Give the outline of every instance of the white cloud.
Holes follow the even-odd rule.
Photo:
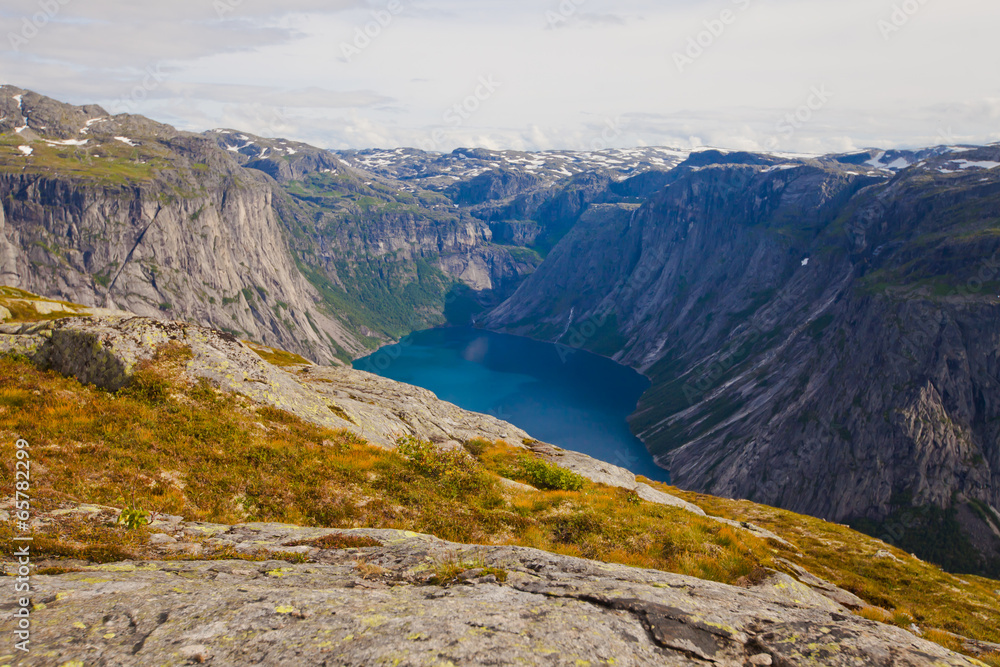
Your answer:
[[[370,0],[219,0],[232,8],[220,18],[211,0],[179,0],[166,3],[95,0],[69,3],[18,50],[0,52],[0,68],[8,82],[69,101],[110,104],[130,94],[151,65],[167,74],[135,110],[188,129],[243,125],[249,131],[279,127],[291,137],[333,147],[425,145],[436,132],[442,151],[462,145],[523,148],[704,144],[746,149],[777,148],[809,152],[837,151],[866,146],[909,146],[948,142],[987,142],[1000,140],[1000,95],[994,71],[1000,5],[972,0],[926,3],[886,37],[878,21],[893,21],[894,0],[724,0],[696,3],[675,0]],[[0,39],[23,28],[23,17],[37,11],[37,3],[20,0],[0,13]],[[503,84],[455,123],[454,107],[475,96],[480,77],[492,77]],[[801,110],[817,85],[833,95],[789,131],[783,120]],[[684,53],[692,38],[705,44],[693,63],[679,72],[673,54]],[[567,18],[566,29],[551,30],[551,13]],[[345,45],[358,51],[345,59]]]

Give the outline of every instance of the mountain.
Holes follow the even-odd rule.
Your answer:
[[[594,205],[512,297],[482,320],[483,326],[590,349],[640,369],[654,381],[632,419],[633,428],[678,486],[727,497],[744,498],[854,525],[961,571],[1000,573],[1000,370],[1000,147],[944,147],[917,152],[875,152],[805,159],[709,151],[698,153],[670,173],[666,186],[642,205]]]
[[[321,362],[346,362],[415,330],[450,321],[462,322],[509,297],[595,197],[618,202],[633,196],[638,183],[658,179],[687,153],[655,148],[624,151],[525,153],[460,150],[448,155],[399,150],[332,153],[306,144],[222,129],[199,134],[183,132],[138,116],[112,116],[97,106],[74,107],[10,85],[0,89],[0,190],[5,206],[0,218],[0,274],[7,283],[81,303],[123,308],[152,317],[180,317],[294,351]],[[607,185],[622,182],[621,192],[612,193]]]
[[[853,525],[958,571],[1000,573],[1000,469],[997,347],[1000,147],[945,146],[913,151],[866,151],[818,157],[706,150],[692,153],[665,148],[539,153],[461,149],[445,154],[406,149],[332,152],[297,142],[220,129],[196,135],[131,115],[110,116],[97,106],[69,106],[20,88],[0,87],[0,282],[72,302],[126,310],[148,317],[187,320],[328,364],[344,364],[413,331],[448,322],[478,325],[592,350],[643,371],[653,382],[632,419],[633,429],[682,488],[761,502]]]

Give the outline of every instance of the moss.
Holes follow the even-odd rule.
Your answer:
[[[299,355],[258,344],[247,341],[244,341],[255,353],[267,362],[279,367],[287,367],[309,365],[314,365],[310,361]]]

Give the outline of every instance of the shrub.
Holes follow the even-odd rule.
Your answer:
[[[465,452],[460,450],[442,450],[435,447],[432,443],[418,439],[412,436],[406,436],[397,440],[397,453],[404,457],[423,475],[438,480],[449,497],[462,497],[496,487],[496,482],[475,460]]]
[[[540,489],[547,490],[578,491],[583,490],[585,483],[585,478],[574,472],[546,462],[531,455],[524,454],[518,457],[513,477]]]

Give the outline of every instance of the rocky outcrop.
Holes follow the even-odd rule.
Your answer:
[[[207,548],[225,547],[248,554],[294,552],[310,559],[307,564],[272,561],[152,561],[81,567],[59,576],[33,576],[32,652],[20,659],[20,665],[93,664],[337,665],[512,664],[718,665],[723,666],[820,664],[825,665],[962,666],[978,664],[900,629],[853,616],[843,607],[787,575],[775,575],[753,588],[739,588],[672,574],[588,561],[517,547],[469,547],[414,533],[385,530],[337,531],[268,524],[228,526],[162,521],[154,524],[161,544],[191,539]],[[331,549],[320,539],[335,535],[373,546]],[[15,621],[9,615],[0,620],[0,629],[9,634]]]
[[[128,314],[73,308],[80,315],[94,315],[41,322],[0,325],[0,353],[21,353],[43,367],[111,391],[127,386],[142,362],[153,358],[164,345],[181,345],[191,351],[182,371],[189,382],[204,378],[222,390],[244,395],[257,403],[285,410],[305,420],[327,428],[350,431],[374,445],[393,449],[401,437],[412,436],[444,448],[457,448],[472,439],[502,440],[513,446],[529,448],[544,458],[597,483],[633,490],[646,501],[677,507],[704,517],[704,511],[690,503],[640,483],[632,472],[579,453],[565,450],[533,440],[527,432],[491,416],[469,412],[437,398],[432,392],[345,367],[328,367],[305,364],[282,369],[267,362],[249,346],[229,334],[179,322],[163,322]],[[763,538],[781,539],[749,523],[739,526]]]

